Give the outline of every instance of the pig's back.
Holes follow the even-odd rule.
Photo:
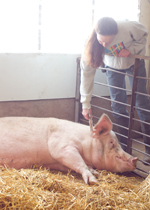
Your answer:
[[[38,140],[36,139],[41,137],[41,134],[45,140],[46,138],[47,133],[46,131],[48,128],[48,122],[47,124],[48,119],[39,118],[21,117],[3,117],[5,118],[0,118],[0,140],[3,141],[7,141],[7,139],[12,138],[12,139],[14,138],[20,142],[25,140],[30,142]],[[9,139],[8,143],[11,142]],[[32,135],[32,140],[31,138]]]

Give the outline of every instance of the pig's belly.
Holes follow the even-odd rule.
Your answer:
[[[29,168],[34,164],[41,166],[47,164],[52,164],[56,162],[50,155],[46,141],[47,140],[37,138],[36,135],[30,139],[31,138],[26,138],[22,139],[22,138],[16,135],[12,135],[11,138],[8,134],[7,137],[7,139],[5,134],[5,138],[2,138],[2,136],[0,136],[0,164],[4,166],[4,164],[17,169],[24,168]]]
[[[17,169],[24,168],[29,168],[34,164],[41,165],[39,166],[46,164],[54,163],[55,161],[50,155],[48,148],[48,140],[49,136],[48,129],[48,125],[47,120],[38,119],[30,118],[3,118],[1,119],[0,120],[0,164],[3,165],[5,164],[11,167],[13,167]]]
[[[31,168],[31,166],[35,164],[35,165],[40,166],[48,165],[54,162],[55,162],[50,156],[48,152],[49,151],[46,151],[43,153],[35,151],[29,150],[31,149],[27,150],[27,151],[20,148],[16,148],[16,151],[12,151],[1,152],[1,149],[0,152],[0,164],[4,166],[8,166],[12,168],[18,169],[25,168]],[[17,150],[21,149],[20,150],[20,151]]]

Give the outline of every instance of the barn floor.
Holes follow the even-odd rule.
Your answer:
[[[134,150],[133,149],[132,155],[137,157],[139,158],[139,161],[137,163],[137,168],[141,168],[140,169],[147,172],[148,173],[150,172],[150,166],[144,165],[140,160],[143,160],[144,156],[145,155],[141,153]],[[132,147],[137,149],[143,152],[145,152],[145,148],[144,145],[140,144],[136,142],[133,142],[133,143]],[[147,177],[148,174],[144,173],[139,171],[139,170],[136,169],[135,172],[136,172],[140,175],[144,177]],[[139,141],[143,142],[143,139],[139,138],[141,139],[136,139]]]

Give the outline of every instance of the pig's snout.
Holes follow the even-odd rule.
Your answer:
[[[137,157],[130,157],[128,161],[130,164],[136,168],[136,163],[138,159]]]

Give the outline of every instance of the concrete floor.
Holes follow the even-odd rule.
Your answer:
[[[145,155],[137,151],[133,150],[132,153],[132,155],[138,157],[139,159],[137,163],[137,168],[139,168],[144,171],[148,173],[150,173],[150,166],[146,165],[145,165],[139,160],[143,160],[144,156]],[[132,145],[132,147],[137,149],[141,151],[141,152],[145,152],[145,146],[139,143],[135,142],[133,142]],[[148,174],[144,173],[137,169],[136,168],[135,172],[144,177],[147,177]],[[143,139],[139,138],[139,139],[136,140],[143,142]]]

